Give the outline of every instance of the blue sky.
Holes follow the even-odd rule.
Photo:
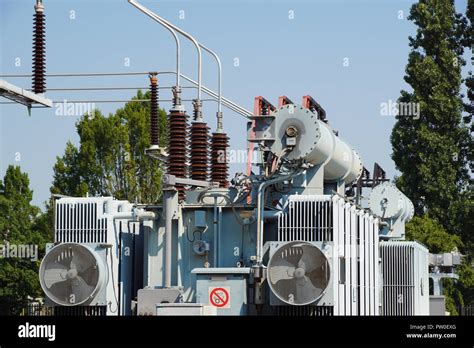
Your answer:
[[[361,154],[365,166],[371,171],[375,160],[383,167],[391,178],[397,173],[391,157],[390,133],[395,118],[380,115],[380,103],[398,99],[400,90],[408,88],[403,78],[409,50],[407,37],[415,33],[415,26],[406,19],[413,1],[396,0],[276,1],[219,1],[215,0],[173,1],[141,0],[143,4],[195,36],[198,40],[218,53],[223,64],[223,95],[252,111],[254,96],[262,95],[276,105],[279,95],[285,95],[299,104],[303,95],[310,94],[325,108],[331,125]],[[123,0],[94,1],[90,0],[44,0],[46,17],[47,73],[156,71],[175,70],[175,48],[173,39],[166,30]],[[30,118],[25,107],[17,105],[0,105],[0,172],[2,176],[9,164],[20,165],[29,175],[34,194],[33,202],[39,206],[48,198],[56,156],[62,155],[67,141],[79,142],[74,126],[79,116],[57,116],[54,109],[34,109]],[[0,74],[31,73],[32,20],[34,0],[0,0]],[[51,78],[46,81],[49,88],[107,86],[146,87],[148,83],[146,76],[79,78]],[[231,149],[245,149],[246,119],[224,108],[224,125],[231,139]],[[127,99],[134,95],[132,91],[109,92],[47,92],[46,96],[54,100]],[[182,72],[196,80],[196,56],[194,47],[182,38]],[[213,60],[206,54],[203,67],[203,83],[216,90],[216,70]],[[204,117],[215,128],[216,103],[205,103]],[[112,112],[124,104],[96,104],[103,113]],[[31,85],[31,80],[12,78],[8,81],[28,89]],[[160,79],[160,85],[172,86],[172,76]],[[244,164],[233,164],[230,172],[244,171]],[[466,1],[456,1],[458,11],[465,11]],[[194,90],[186,90],[184,98],[195,98]],[[164,90],[159,95],[167,98],[171,92]],[[128,57],[131,66],[123,66]],[[349,66],[344,66],[344,58],[348,58]],[[237,57],[240,66],[233,65]]]

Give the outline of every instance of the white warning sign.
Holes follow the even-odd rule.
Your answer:
[[[228,287],[209,287],[209,304],[218,308],[227,309],[225,308],[230,308],[230,288]]]

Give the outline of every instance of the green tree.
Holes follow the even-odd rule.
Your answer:
[[[467,305],[474,303],[474,272],[471,263],[468,259],[464,259],[461,264],[461,265],[456,268],[456,273],[459,277],[459,280],[447,279],[443,279],[444,293],[446,300],[446,309],[453,315],[458,315],[458,308]]]
[[[78,148],[68,141],[63,157],[58,157],[54,169],[54,178],[51,192],[74,196],[84,196],[88,194],[94,196],[102,196],[111,195],[118,199],[126,199],[132,202],[151,203],[158,202],[160,195],[160,185],[162,171],[157,161],[144,154],[150,144],[149,127],[149,117],[150,109],[149,102],[129,102],[122,108],[106,117],[97,110],[91,115],[84,115],[76,125],[80,143]],[[161,145],[166,144],[166,114],[164,110],[160,110],[159,115],[161,140]],[[144,94],[139,90],[135,99],[144,99],[149,98],[149,93]]]
[[[392,157],[401,175],[396,181],[397,185],[413,201],[417,215],[421,215],[426,211],[449,231],[462,236],[468,234],[463,223],[472,213],[472,189],[469,185],[468,156],[472,149],[472,137],[467,126],[462,121],[463,104],[460,89],[462,83],[461,66],[466,63],[462,60],[464,34],[467,27],[467,21],[463,16],[456,14],[453,1],[421,0],[412,6],[409,17],[418,27],[416,36],[409,38],[411,50],[406,69],[405,81],[412,87],[413,92],[401,91],[399,102],[420,104],[420,119],[398,115],[391,137],[393,149]]]
[[[22,173],[19,167],[9,166],[4,177],[3,183],[0,179],[0,241],[6,254],[6,249],[14,245],[36,245],[38,249],[38,260],[11,257],[7,258],[0,258],[0,314],[19,314],[26,305],[29,299],[38,297],[42,294],[38,278],[38,270],[40,257],[44,252],[45,243],[51,239],[51,231],[44,222],[45,216],[41,215],[39,208],[30,204],[33,193],[29,188],[29,181],[27,173]]]
[[[472,30],[474,1],[469,0],[466,18],[455,12],[454,1],[421,0],[411,7],[409,19],[417,25],[416,37],[409,37],[410,52],[404,80],[411,86],[412,91],[402,91],[398,102],[407,103],[419,103],[421,116],[417,119],[398,115],[391,137],[393,152],[392,156],[397,168],[402,174],[396,180],[396,184],[414,202],[416,216],[407,226],[407,238],[416,239],[427,245],[431,252],[448,252],[455,248],[459,248],[467,255],[459,269],[459,281],[444,280],[447,309],[456,315],[456,306],[472,303],[473,299],[472,286],[474,279],[471,263],[474,250],[474,238],[471,232],[474,223],[472,173],[473,140],[469,130],[472,125],[472,89],[474,82],[471,75],[465,80],[470,104],[465,104],[461,92],[462,78],[461,69],[465,62],[462,58],[465,47],[469,47],[473,42]]]
[[[474,43],[474,0],[468,0],[468,3],[466,11],[466,17],[468,21],[463,41],[464,47],[471,50],[471,63],[474,59],[473,53]],[[471,131],[474,131],[474,126],[472,123],[472,117],[474,113],[474,76],[470,70],[468,76],[465,80],[465,84],[467,89],[467,95],[468,101],[465,105],[465,110],[467,114],[464,119],[465,124],[471,124]],[[472,153],[470,159],[471,171],[474,170],[473,166],[474,164],[472,161],[473,160]]]
[[[466,210],[465,214],[459,214],[458,221],[463,233],[462,237],[467,250],[471,250],[471,260],[474,247],[474,235],[471,231],[474,224],[474,214],[472,211],[472,207],[474,200],[474,181],[471,179],[469,189],[464,193],[465,197],[464,201],[471,203],[470,207],[464,207]],[[463,120],[467,127],[470,127],[471,135],[474,131],[474,125],[473,121],[474,109],[474,76],[472,71],[469,71],[467,78],[465,80],[465,84],[467,92],[467,101],[464,105],[466,114],[464,115]],[[466,15],[468,21],[468,25],[465,32],[464,41],[464,46],[471,50],[471,62],[474,62],[474,54],[473,50],[474,46],[474,0],[468,0]],[[474,151],[471,145],[467,153],[471,173],[474,173]]]
[[[427,214],[420,217],[416,216],[406,224],[406,238],[409,240],[415,240],[427,246],[431,253],[436,253],[451,252],[457,250],[462,244],[461,239],[456,235],[450,234],[445,230],[441,224],[434,220],[429,218]]]
[[[416,216],[406,225],[406,238],[409,240],[415,240],[420,242],[426,246],[431,253],[442,253],[455,251],[459,249],[463,244],[459,236],[448,233],[441,225],[426,214],[420,217]],[[459,280],[443,279],[444,291],[446,302],[446,309],[453,315],[458,315],[458,306],[462,306],[474,302],[474,272],[471,266],[470,258],[463,258],[461,265],[456,268],[456,272],[459,276]]]

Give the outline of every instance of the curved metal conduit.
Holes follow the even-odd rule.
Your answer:
[[[222,96],[222,105],[239,114],[249,119],[253,116],[253,113],[249,111],[241,106]],[[202,86],[202,91],[214,99],[218,101],[218,93],[215,92],[203,85]],[[193,85],[197,86],[197,82],[194,80],[183,74],[181,74],[181,77]],[[176,72],[172,71],[161,71],[157,74],[176,74]]]
[[[195,121],[199,122],[203,122],[201,108],[202,104],[201,100],[202,70],[202,55],[201,48],[199,44],[195,38],[188,33],[177,27],[151,11],[134,0],[128,0],[129,3],[142,11],[148,15],[167,28],[171,28],[175,31],[179,33],[188,39],[193,43],[196,48],[198,55],[198,80],[197,84],[198,86],[197,95],[197,99],[194,104],[195,110]]]
[[[170,31],[174,36],[177,46],[177,86],[179,86],[179,79],[181,76],[179,62],[179,41],[176,34],[176,30],[178,32],[193,42],[198,51],[198,79],[197,83],[198,89],[198,102],[201,101],[202,79],[202,63],[201,48],[213,56],[216,62],[218,70],[218,88],[217,99],[218,103],[217,118],[217,132],[223,131],[222,108],[222,68],[220,59],[216,53],[204,45],[198,42],[194,37],[180,29],[140,4],[134,0],[128,0],[130,4],[131,4],[158,22]]]
[[[129,3],[147,15],[151,18],[158,22],[171,33],[175,41],[176,45],[176,87],[180,87],[181,70],[180,69],[180,42],[178,36],[172,27],[162,22],[158,16],[148,9],[140,4],[133,0],[129,0]]]

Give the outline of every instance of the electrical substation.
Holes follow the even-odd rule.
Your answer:
[[[47,305],[53,307],[55,315],[243,315],[320,316],[371,315],[430,315],[429,273],[434,264],[426,247],[417,242],[405,240],[405,225],[414,215],[413,203],[386,177],[384,170],[376,163],[371,174],[358,152],[349,144],[352,134],[345,134],[343,140],[330,125],[331,117],[312,95],[304,95],[294,101],[284,95],[274,104],[261,96],[254,97],[254,111],[250,111],[222,96],[222,74],[219,56],[195,37],[134,0],[128,0],[130,11],[139,11],[169,31],[176,47],[176,70],[171,72],[150,71],[146,77],[150,92],[150,146],[146,152],[163,170],[161,203],[119,201],[113,197],[58,197],[54,202],[55,235],[40,266],[39,277]],[[28,106],[51,107],[52,100],[46,99],[45,6],[38,0],[35,7],[32,90],[24,90],[1,80],[1,95]],[[248,155],[247,171],[230,176],[227,155],[230,137],[247,137]],[[195,46],[198,57],[197,81],[181,74],[180,41],[187,39]],[[217,64],[218,91],[213,91],[202,84],[202,58],[208,54]],[[224,107],[239,114],[247,124],[247,134],[235,134],[226,129]],[[172,104],[167,116],[168,144],[160,145],[159,110],[161,98],[172,98]],[[203,94],[218,102],[215,115],[203,114]],[[172,90],[160,90],[160,76],[165,73],[176,76]],[[368,207],[361,206],[362,189],[368,193]],[[211,130],[208,124],[211,117],[216,117],[216,128]],[[183,84],[195,87],[185,90]]]

